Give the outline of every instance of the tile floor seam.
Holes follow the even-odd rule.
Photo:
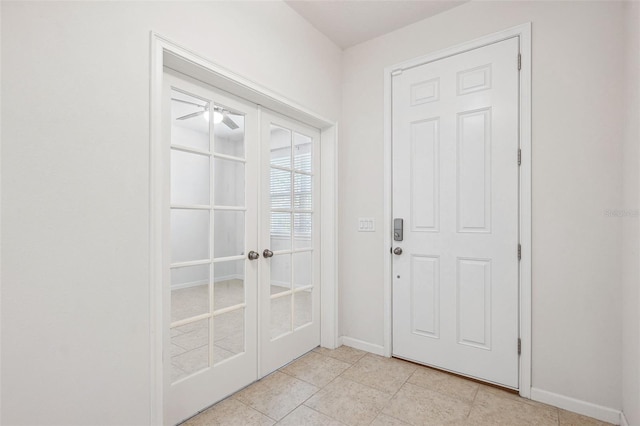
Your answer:
[[[340,375],[335,378],[334,379],[334,380],[340,377],[345,380],[348,380],[355,383],[362,385],[380,392],[385,393],[387,393],[379,389],[375,388],[371,386],[346,377],[342,377],[346,372],[356,365],[357,364],[353,364],[352,366],[344,370]],[[408,376],[402,384],[393,394],[389,399],[389,403],[393,397],[397,394],[407,381],[415,372],[415,371]],[[360,358],[364,358],[364,356]],[[391,359],[393,358],[389,358],[387,359]]]
[[[276,424],[281,422],[283,420],[300,406],[301,404],[300,405],[296,405],[293,409],[288,412],[279,420],[273,419],[276,423]],[[265,415],[270,418],[267,414],[266,413]]]
[[[285,372],[278,370],[277,370],[284,374],[297,380],[299,380],[315,387],[318,389],[314,392],[307,398],[296,407],[296,408],[299,406],[304,404],[308,399],[312,397],[316,394],[326,386],[319,386],[315,384],[309,382],[301,378],[297,377]]]
[[[346,377],[342,377],[341,378],[342,374],[333,379],[332,382],[340,377],[342,380],[346,380],[359,385],[364,386],[375,391],[388,395],[386,392],[380,390],[366,384],[361,383]],[[389,398],[385,404],[382,408],[378,410],[378,409],[374,407],[374,410],[377,410],[376,416],[374,418],[369,424],[373,423],[376,419],[390,403],[393,398],[399,391],[401,387],[391,396]],[[343,373],[347,371],[347,368]]]
[[[297,379],[305,382],[321,389],[322,389],[327,386],[331,383],[338,377],[344,373],[344,372],[350,368],[351,368],[351,365],[344,370],[338,375],[336,376],[329,382],[323,386],[319,386],[318,384],[312,383],[300,377],[295,376],[283,370],[284,369],[295,362],[295,360],[276,370]],[[326,357],[325,356],[321,354],[317,354],[324,357]],[[303,357],[298,358],[299,359]],[[334,359],[336,358],[331,358]]]
[[[298,378],[291,375],[283,372],[278,369],[242,389],[246,389],[255,384],[269,377],[274,375],[276,373],[280,373],[299,381],[300,381],[312,386],[317,389],[307,398],[288,412],[279,420],[274,419],[267,414],[263,412],[257,408],[252,407],[246,403],[244,404],[261,413],[277,422],[279,422],[314,395],[322,389],[321,387],[317,386]],[[240,390],[228,397],[229,398],[234,397],[242,391]],[[239,399],[234,398],[241,402],[245,403]]]
[[[408,382],[409,378],[413,376],[417,370],[417,367],[416,370],[410,374],[398,388],[394,393],[389,400],[389,402],[395,397],[402,388]],[[386,408],[386,405],[385,406]]]
[[[474,394],[474,396],[471,402],[472,405],[475,404],[475,401],[480,390],[480,386],[479,384]]]
[[[344,424],[345,423],[341,421],[332,416],[325,413],[323,413],[305,404],[305,403],[309,398],[295,408],[297,409],[302,406],[303,406],[317,413],[322,416],[325,416],[340,423]]]
[[[278,420],[259,410],[258,409],[251,406],[242,401],[242,400],[234,398],[233,397],[237,392],[233,394],[226,398],[221,401],[220,402],[224,401],[228,399],[233,399],[246,407],[251,410],[253,410],[263,415],[276,423],[278,422]],[[216,405],[215,403],[214,406]]]

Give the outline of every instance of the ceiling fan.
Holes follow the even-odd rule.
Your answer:
[[[214,106],[214,123],[222,122],[223,123],[232,130],[239,128],[239,127],[229,116],[229,111],[217,106]],[[208,105],[201,105],[197,103],[174,98],[171,100],[178,102],[196,106],[203,109],[201,111],[197,111],[177,118],[177,120],[184,120],[200,116],[206,113],[209,109]]]

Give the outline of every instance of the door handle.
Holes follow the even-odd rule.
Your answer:
[[[255,260],[259,258],[260,257],[259,253],[258,253],[254,251],[250,251],[248,254],[248,259],[251,260]]]
[[[274,252],[268,249],[265,249],[263,252],[263,257],[265,258],[269,258],[273,257]]]
[[[393,249],[393,253],[396,255],[400,255],[404,252],[403,251],[401,247],[395,247],[397,248]]]

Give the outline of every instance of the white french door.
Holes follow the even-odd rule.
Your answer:
[[[164,420],[167,425],[178,423],[316,347],[320,342],[320,239],[319,204],[320,139],[319,130],[268,111],[260,110],[258,106],[165,69],[163,113],[165,118],[164,167],[166,171],[163,249],[164,377]]]
[[[518,139],[518,60],[519,46],[517,37],[408,69],[393,77],[393,215],[394,219],[393,294],[393,355],[513,388],[518,388],[518,267],[518,198],[519,194]]]
[[[166,203],[164,251],[164,317],[165,423],[176,424],[255,380],[257,376],[257,286],[258,262],[247,259],[248,251],[257,248],[258,202],[258,112],[256,106],[165,73],[166,80],[164,105],[166,121],[166,164],[169,171],[166,186]]]
[[[262,152],[261,194],[262,220],[261,246],[264,259],[261,265],[261,276],[259,288],[260,308],[260,378],[317,346],[320,340],[320,291],[319,203],[320,137],[319,130],[302,124],[291,119],[263,110],[261,114]]]

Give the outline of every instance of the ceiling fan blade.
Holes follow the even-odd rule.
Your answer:
[[[195,117],[199,116],[205,113],[206,109],[205,111],[200,111],[188,114],[177,118],[176,120],[184,120]]]
[[[226,112],[223,113],[223,118],[222,122],[228,127],[232,130],[239,128],[239,126],[230,118]]]

